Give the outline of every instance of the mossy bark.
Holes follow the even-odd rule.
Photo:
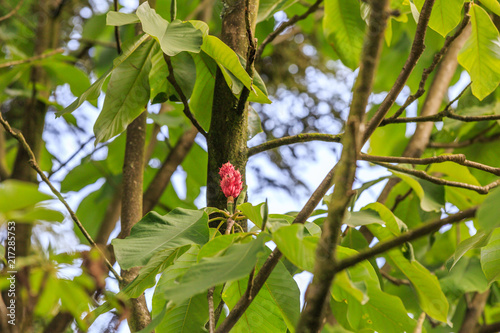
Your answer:
[[[245,183],[245,171],[247,160],[248,114],[245,110],[240,115],[237,111],[238,100],[226,83],[220,70],[217,70],[210,129],[207,140],[208,148],[207,200],[207,205],[221,209],[226,209],[227,200],[220,188],[219,184],[220,178],[218,173],[221,166],[229,161],[242,175],[242,179]],[[248,39],[245,21],[245,0],[237,0],[229,6],[223,18],[221,40],[244,58],[247,58],[248,46]],[[255,27],[255,19],[258,7],[259,0],[250,0],[248,8],[251,25]],[[242,226],[246,231],[246,222]]]

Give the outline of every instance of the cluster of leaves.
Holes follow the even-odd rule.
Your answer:
[[[91,271],[70,280],[58,277],[59,264],[74,263],[75,257],[52,256],[33,270],[31,286],[37,298],[35,315],[52,319],[56,307],[71,313],[82,329],[102,314],[115,308],[124,315],[127,310],[120,303],[122,299],[135,298],[153,286],[152,323],[146,330],[156,328],[157,332],[204,332],[209,315],[207,299],[208,290],[214,287],[214,304],[226,304],[230,312],[252,283],[271,251],[265,243],[272,241],[284,255],[253,302],[234,328],[234,332],[294,332],[300,316],[300,292],[293,276],[304,271],[313,272],[315,254],[326,212],[318,209],[312,222],[293,223],[297,214],[267,214],[267,205],[246,203],[236,206],[241,218],[247,218],[256,226],[248,232],[224,235],[209,226],[209,215],[216,209],[197,210],[194,202],[206,180],[207,152],[196,143],[181,165],[186,172],[186,196],[182,200],[171,184],[166,188],[154,212],[149,213],[133,227],[129,238],[112,240],[115,256],[122,270],[141,266],[138,277],[116,295],[106,295],[106,301],[82,320],[82,315],[90,310],[86,304],[99,305],[88,295],[99,284]],[[0,100],[12,123],[16,123],[16,97],[29,96],[30,84],[29,72],[34,64],[50,73],[51,80],[42,91],[67,83],[77,99],[66,108],[42,95],[37,97],[52,106],[70,124],[77,125],[71,113],[88,101],[95,105],[102,91],[106,92],[102,109],[94,125],[96,144],[107,145],[107,158],[101,160],[88,156],[67,174],[61,184],[61,192],[79,191],[105,177],[106,184],[85,196],[76,212],[93,238],[98,237],[106,209],[120,192],[119,186],[123,164],[124,130],[143,110],[148,103],[164,103],[169,111],[149,115],[155,124],[148,124],[148,137],[156,136],[155,127],[168,126],[168,139],[154,146],[145,175],[145,188],[149,186],[158,168],[157,162],[170,152],[189,124],[181,113],[190,111],[204,130],[209,131],[216,72],[220,71],[235,96],[239,96],[245,86],[250,92],[249,101],[269,104],[265,82],[273,72],[251,78],[245,70],[244,60],[216,37],[209,34],[209,24],[199,20],[178,21],[164,2],[154,11],[146,2],[133,14],[114,12],[92,17],[83,27],[83,36],[110,38],[113,26],[121,26],[122,37],[129,37],[111,64],[103,60],[109,55],[104,47],[96,47],[95,66],[90,74],[99,76],[91,85],[87,73],[71,64],[77,58],[59,55],[14,66],[0,73]],[[330,307],[339,326],[324,328],[335,332],[412,332],[417,325],[416,319],[422,311],[429,317],[424,326],[427,331],[450,332],[461,325],[467,306],[467,293],[491,291],[482,319],[486,323],[499,322],[500,228],[497,216],[498,189],[485,197],[465,188],[439,185],[394,171],[390,177],[402,180],[392,189],[384,204],[372,203],[350,212],[337,254],[340,260],[354,256],[370,246],[358,227],[366,227],[380,242],[397,237],[454,211],[480,206],[470,226],[459,224],[383,253],[387,265],[380,268],[374,257],[337,274],[330,290]],[[493,0],[471,5],[472,33],[457,61],[471,76],[472,86],[459,101],[455,112],[463,116],[499,115],[497,86],[500,81],[499,34],[487,11],[500,15],[500,6]],[[326,59],[337,60],[354,71],[358,67],[369,8],[365,3],[354,0],[326,0],[321,30],[314,19],[300,20],[297,25],[315,50]],[[390,7],[396,15],[390,17],[375,92],[383,92],[391,88],[408,54],[423,0],[393,0]],[[0,186],[0,221],[19,220],[25,222],[41,220],[61,221],[61,214],[35,204],[50,198],[30,186],[4,180]],[[455,29],[461,20],[464,1],[436,0],[430,20],[426,51],[407,83],[412,92],[417,90],[423,68],[428,66],[448,35]],[[440,131],[435,128],[432,141],[443,145],[464,142],[481,142],[498,136],[500,128],[497,120],[465,123],[446,118]],[[479,186],[496,181],[497,175],[450,162],[415,168],[446,180]],[[406,125],[395,124],[378,128],[370,139],[369,152],[374,155],[400,156],[408,142]],[[283,11],[289,17],[304,12],[304,3],[312,6],[313,1],[260,1],[256,35],[265,37],[275,26],[274,12]],[[500,166],[497,144],[492,140],[486,143],[459,146],[455,151],[478,163]],[[28,53],[10,43],[6,47],[12,59],[24,59]],[[280,59],[278,47],[270,45],[262,55],[268,59]],[[448,148],[429,147],[423,157],[443,155]],[[7,170],[13,165],[16,149],[12,143],[6,161]],[[45,149],[43,169],[52,169],[51,155]],[[252,136],[260,131],[260,122],[258,118],[249,125]],[[357,191],[358,196],[385,177],[362,185]],[[133,25],[141,22],[144,34],[134,37]],[[192,11],[200,3],[192,1],[178,11]],[[220,28],[217,23],[209,22],[212,33]],[[223,311],[217,324],[221,323],[227,314]],[[179,87],[178,91],[169,78],[170,74]],[[64,291],[75,291],[70,299]]]

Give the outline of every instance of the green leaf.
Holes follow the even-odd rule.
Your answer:
[[[481,4],[483,5],[488,9],[497,15],[500,16],[500,5],[498,1],[499,0],[481,0]]]
[[[69,84],[72,93],[76,96],[83,94],[90,86],[90,82],[86,74],[79,68],[71,64],[60,61],[51,60],[42,62],[42,66],[47,72],[51,78],[56,78],[57,84],[62,85],[66,83]]]
[[[110,189],[112,185],[106,184],[104,186],[89,194],[81,201],[76,212],[77,215],[85,228],[92,238],[96,237],[100,228],[105,212],[111,201],[113,193]],[[76,235],[82,244],[87,244],[88,241],[79,229],[75,225],[74,230]]]
[[[252,139],[254,136],[262,132],[263,132],[261,121],[261,120],[258,114],[255,110],[251,105],[249,105],[248,112],[248,140]]]
[[[135,14],[129,13],[125,13],[113,11],[111,11],[107,13],[106,18],[106,25],[113,26],[120,26],[130,24],[139,23],[140,21],[137,15]]]
[[[409,175],[401,173],[395,171],[391,171],[394,175],[400,178],[410,186],[416,193],[420,200],[420,206],[423,210],[428,212],[433,211],[439,211],[443,207],[445,202],[444,195],[444,186],[442,186],[430,183],[427,181],[421,180]]]
[[[490,283],[499,279],[500,277],[500,228],[496,228],[492,233],[488,244],[481,249],[481,265],[484,273],[486,277]]]
[[[134,298],[139,296],[147,289],[155,285],[156,283],[156,275],[162,272],[189,249],[190,245],[185,246],[174,249],[167,249],[156,253],[145,266],[141,267],[138,276],[121,291],[129,297]]]
[[[234,93],[240,91],[239,85],[243,84],[250,92],[249,101],[261,103],[271,103],[271,102],[265,93],[256,84],[252,86],[252,80],[240,62],[237,54],[217,37],[208,35],[204,39],[202,50],[216,61],[224,76],[227,83]],[[232,79],[233,75],[237,80]]]
[[[158,252],[168,249],[174,249],[185,245],[196,244],[205,244],[208,240],[209,235],[207,214],[199,210],[192,210],[177,208],[166,215],[162,216],[154,212],[150,212],[145,216],[132,228],[130,236],[124,239],[115,239],[112,241],[117,259],[122,269],[128,269],[133,267],[146,265],[151,258]]]
[[[487,231],[496,228],[500,226],[500,221],[498,215],[498,204],[500,201],[500,190],[495,189],[488,195],[484,201],[479,207],[477,213],[477,225],[482,229]]]
[[[287,327],[290,332],[295,332],[295,327],[298,322],[300,314],[300,292],[297,284],[282,262],[279,262],[268,278],[252,303],[231,331],[232,332],[267,332],[271,333],[278,332],[287,332]],[[248,276],[243,279],[229,283],[226,287],[223,294],[223,299],[231,310],[245,292],[248,286]],[[266,248],[266,254],[260,258],[257,266],[256,275],[267,258],[271,251]]]
[[[101,89],[107,77],[111,74],[114,69],[120,65],[130,57],[150,36],[143,35],[138,37],[130,44],[124,44],[122,52],[120,56],[113,60],[113,67],[98,79],[81,95],[71,104],[62,111],[57,112],[56,115],[58,117],[64,114],[72,112],[75,110],[87,100],[94,100],[98,98],[101,93]]]
[[[420,262],[407,260],[401,250],[396,248],[386,252],[386,256],[390,259],[394,267],[397,267],[410,281],[415,289],[418,297],[419,304],[424,311],[431,317],[437,320],[447,323],[448,321],[447,317],[449,308],[448,302],[444,294],[436,277],[429,272]],[[381,241],[392,238],[390,231],[378,226],[372,225],[367,228]]]
[[[480,230],[473,236],[464,240],[464,241],[460,242],[457,247],[453,257],[454,261],[450,269],[451,270],[464,254],[473,249],[480,248],[486,245],[491,237],[491,233],[487,233],[483,230]]]
[[[371,224],[375,223],[378,224],[385,224],[384,220],[382,220],[377,212],[372,210],[362,210],[364,211],[351,212],[347,214],[347,217],[344,222],[346,224],[349,226],[354,227]]]
[[[286,258],[296,266],[302,269],[310,272],[314,271],[315,254],[318,238],[319,237],[304,236],[304,226],[300,224],[292,224],[294,225],[284,226],[273,232],[272,236],[275,243]]]
[[[481,268],[481,265],[479,259],[475,257],[469,257],[471,258],[464,257],[458,263],[444,278],[440,279],[440,283],[446,295],[459,295],[459,297],[465,293],[470,292],[484,292],[489,288],[488,282]]]
[[[500,81],[500,51],[499,34],[494,24],[486,11],[476,4],[472,4],[469,14],[471,17],[472,33],[458,57],[459,63],[469,72],[472,82],[472,92],[480,101],[490,94],[498,85]]]
[[[88,185],[95,183],[99,179],[105,176],[105,172],[107,169],[106,165],[104,161],[95,161],[87,159],[83,159],[79,165],[74,168],[70,170],[61,183],[61,192],[78,191]]]
[[[148,2],[145,2],[137,8],[136,14],[141,21],[144,32],[150,35],[158,41],[164,53],[170,56],[174,56],[182,51],[186,51],[196,53],[200,52],[201,46],[203,42],[203,32],[197,29],[189,22],[183,22],[179,20],[174,20],[170,23],[157,14],[155,10],[150,8]]]
[[[297,2],[297,0],[260,0],[257,17],[257,23],[264,21],[271,17],[275,13],[280,10],[284,10],[290,6]]]
[[[0,213],[4,213],[29,208],[42,201],[53,199],[50,195],[39,192],[38,185],[32,183],[15,180],[5,180],[0,183]]]
[[[260,228],[262,227],[263,217],[264,203],[261,203],[255,206],[248,202],[247,202],[237,206],[237,209],[241,211],[250,220],[257,226]]]
[[[408,229],[405,223],[392,213],[392,211],[384,205],[378,202],[373,203],[369,204],[363,208],[363,210],[367,209],[376,211],[380,217],[385,223],[389,230],[396,236],[401,234],[401,231],[405,231]]]
[[[227,249],[224,254],[220,256],[203,258],[198,264],[192,266],[182,277],[178,278],[178,282],[174,287],[166,288],[165,291],[169,296],[170,300],[177,304],[186,300],[193,296],[202,292],[213,286],[232,280],[236,280],[248,275],[256,263],[258,258],[264,253],[265,245],[267,238],[266,234],[261,234],[250,243],[242,244],[234,244]]]
[[[94,132],[96,136],[95,144],[106,141],[124,131],[131,122],[144,111],[150,95],[150,90],[148,78],[149,72],[151,68],[151,56],[155,49],[155,42],[151,40],[140,47],[128,58],[122,63],[116,67],[111,76],[102,110],[94,125]]]
[[[464,0],[436,0],[432,8],[431,15],[429,21],[429,27],[444,37],[452,30],[457,26],[461,19],[462,8]],[[422,7],[425,0],[416,0],[415,2],[420,12]]]
[[[365,33],[365,23],[361,17],[360,10],[360,6],[358,0],[325,0],[325,13],[323,19],[323,30],[327,40],[332,46],[344,65],[354,70],[358,67]]]
[[[218,64],[203,51],[196,54],[191,54],[195,63],[196,69],[196,79],[195,83],[189,104],[191,110],[202,127],[207,131],[209,130],[210,126],[213,97],[213,93],[215,85],[215,80],[217,65]]]

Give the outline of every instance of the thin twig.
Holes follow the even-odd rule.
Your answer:
[[[210,333],[214,333],[215,331],[215,321],[214,302],[213,296],[215,288],[216,287],[212,287],[208,289],[208,291],[207,295],[209,310],[209,331]]]
[[[481,132],[481,134],[473,138],[464,141],[458,142],[443,143],[437,142],[430,142],[427,146],[427,147],[432,148],[445,148],[443,149],[452,148],[462,148],[471,145],[475,143],[485,143],[495,141],[500,139],[500,133],[498,133],[488,137],[486,137]]]
[[[28,63],[43,59],[48,58],[54,55],[59,54],[64,52],[64,49],[60,48],[39,55],[24,59],[0,63],[0,68],[4,68],[17,65]]]
[[[409,56],[395,82],[388,94],[374,115],[368,123],[363,138],[363,142],[366,142],[380,124],[400,93],[417,63],[425,48],[425,36],[430,16],[435,0],[426,0],[421,10],[414,39]]]
[[[280,138],[268,141],[257,146],[248,149],[248,157],[250,157],[261,152],[287,145],[298,143],[301,143],[313,141],[336,142],[340,142],[343,134],[331,135],[333,134],[313,133],[304,133],[296,135]]]
[[[122,51],[121,46],[121,40],[120,35],[119,26],[115,26],[114,29],[115,38],[116,44],[116,49],[118,54],[121,54]],[[114,7],[114,11],[116,12],[120,11],[119,10],[118,0],[113,0]]]
[[[296,15],[287,21],[280,24],[281,25],[264,39],[264,40],[257,50],[255,59],[258,60],[261,56],[266,45],[271,42],[286,29],[291,26],[297,22],[306,18],[312,13],[314,13],[319,7],[323,0],[318,0],[312,5],[311,5],[305,13],[301,15]]]
[[[426,165],[436,163],[442,163],[450,161],[455,163],[473,168],[500,176],[500,168],[491,167],[491,166],[472,161],[467,160],[465,154],[443,155],[426,158],[399,157],[379,156],[375,156],[371,155],[361,154],[360,157],[363,160],[373,162],[401,163],[417,165]]]
[[[6,20],[14,15],[18,12],[22,5],[24,1],[25,0],[20,0],[15,8],[14,8],[7,14],[1,17],[0,18],[0,22]]]
[[[473,218],[477,212],[477,207],[473,207],[442,219],[435,220],[424,224],[416,228],[403,233],[400,235],[391,239],[380,242],[370,248],[361,251],[354,255],[339,261],[336,267],[336,273],[340,272],[361,262],[372,258],[378,255],[386,252],[394,248],[398,247],[407,242],[409,242],[439,230],[442,226],[463,221],[463,220]]]
[[[480,194],[487,194],[492,189],[500,185],[500,180],[497,180],[485,186],[481,186],[473,185],[468,184],[459,182],[446,180],[432,176],[423,171],[419,170],[410,169],[386,163],[380,162],[371,162],[384,167],[388,169],[407,174],[423,179],[435,184],[461,188],[472,190]]]
[[[171,61],[170,56],[164,54],[164,58],[167,64],[169,72],[167,79],[172,85],[179,96],[184,106],[184,110],[183,111],[188,118],[192,123],[206,139],[208,135],[207,132],[203,129],[194,116],[191,112],[187,99],[177,82],[174,75],[174,70]]]
[[[411,284],[409,280],[396,278],[392,276],[388,273],[383,270],[380,270],[381,275],[388,280],[388,281],[397,286],[404,285],[411,285]]]
[[[464,18],[460,26],[453,35],[447,37],[443,46],[439,52],[434,55],[434,59],[430,66],[424,69],[418,89],[416,93],[408,97],[405,102],[398,110],[395,114],[387,119],[398,118],[411,103],[423,95],[425,91],[425,84],[429,75],[431,74],[440,62],[446,52],[451,44],[464,30],[467,26],[470,20],[468,13],[470,9],[470,3],[466,2],[464,5],[464,11],[465,9]]]
[[[61,163],[60,164],[57,168],[53,170],[48,173],[48,177],[49,179],[53,176],[52,175],[56,173],[63,168],[79,154],[88,143],[95,139],[95,136],[91,136],[88,140],[81,144],[79,148],[65,161]]]
[[[44,182],[48,185],[52,192],[66,208],[72,219],[89,243],[98,250],[103,257],[106,264],[109,269],[120,282],[122,278],[115,270],[100,248],[96,244],[92,238],[69,205],[58,190],[53,185],[41,169],[37,163],[35,155],[26,141],[22,133],[11,128],[10,124],[4,119],[2,114],[0,112],[0,122],[8,133],[12,135],[22,146],[28,155],[29,157],[28,163],[38,174]]]

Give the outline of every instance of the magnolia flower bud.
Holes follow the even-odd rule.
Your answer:
[[[224,195],[228,198],[230,197],[237,198],[241,191],[243,186],[240,172],[234,168],[234,166],[230,162],[224,163],[220,169],[219,174],[221,178],[220,185]]]

